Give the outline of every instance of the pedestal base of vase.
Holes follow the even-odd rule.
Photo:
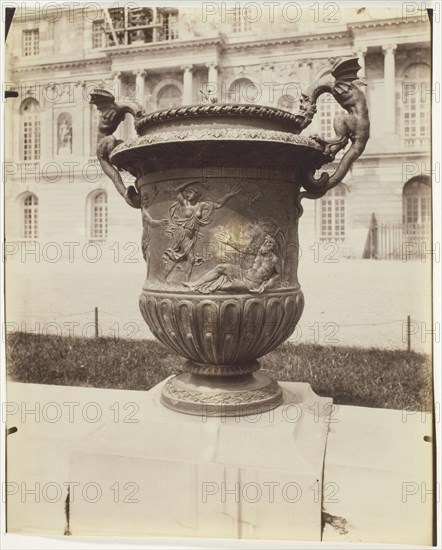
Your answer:
[[[278,383],[262,373],[256,372],[232,376],[206,376],[186,372],[168,380],[163,388],[161,398],[162,403],[169,408],[184,413],[203,416],[240,416],[258,414],[278,407],[283,401],[282,391]]]

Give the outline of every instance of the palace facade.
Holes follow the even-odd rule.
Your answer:
[[[208,2],[197,8],[101,8],[92,3],[73,9],[27,7],[16,11],[7,40],[7,89],[18,91],[18,97],[6,99],[6,240],[10,242],[139,242],[140,222],[135,212],[121,199],[95,159],[98,113],[89,102],[89,94],[97,85],[112,91],[118,101],[141,106],[148,112],[170,107],[206,102],[215,96],[219,102],[259,103],[297,112],[300,91],[330,70],[337,59],[358,56],[367,85],[365,89],[371,118],[371,136],[365,151],[342,183],[320,201],[306,201],[300,232],[301,246],[329,246],[330,253],[353,257],[401,258],[404,243],[427,243],[430,232],[431,208],[431,171],[430,162],[432,85],[431,80],[431,28],[426,11],[404,11],[400,8],[336,8],[334,3],[304,7],[291,3],[273,8],[255,3],[229,5]],[[323,96],[314,122],[304,133],[333,137],[333,118],[340,108],[331,97]],[[135,135],[132,118],[128,115],[116,135],[125,140]],[[242,166],[234,177],[244,177]]]

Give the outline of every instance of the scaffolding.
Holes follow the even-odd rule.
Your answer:
[[[118,47],[141,43],[148,43],[169,40],[173,40],[178,38],[178,13],[176,9],[168,8],[159,8],[120,7],[116,8],[104,8],[104,31],[106,38],[106,47]]]

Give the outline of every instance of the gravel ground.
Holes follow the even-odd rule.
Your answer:
[[[342,259],[335,263],[314,262],[302,257],[299,269],[299,277],[305,296],[306,305],[300,324],[290,340],[322,344],[373,347],[388,349],[406,349],[406,318],[410,314],[412,322],[412,350],[431,352],[432,335],[426,333],[431,327],[431,264],[414,261],[404,263],[399,261],[351,260]],[[37,332],[94,336],[94,306],[99,307],[99,323],[103,336],[117,336],[129,338],[147,338],[152,337],[138,310],[138,295],[144,279],[144,264],[141,258],[133,257],[131,262],[113,262],[113,254],[109,251],[98,262],[92,263],[77,257],[72,264],[65,259],[53,263],[46,261],[35,262],[31,257],[23,264],[17,256],[6,263],[6,281],[7,289],[6,308],[7,332],[22,330]]]

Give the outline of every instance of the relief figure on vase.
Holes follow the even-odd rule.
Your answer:
[[[283,268],[282,255],[282,246],[285,240],[282,232],[279,228],[274,235],[266,233],[260,244],[258,249],[252,252],[249,245],[245,248],[233,242],[231,238],[220,235],[218,239],[236,250],[244,257],[244,262],[234,263],[221,263],[192,283],[182,283],[191,290],[206,294],[219,290],[256,293],[262,294],[265,290],[273,287],[281,280]]]
[[[172,242],[162,255],[165,263],[165,277],[166,281],[174,269],[178,266],[184,274],[184,280],[189,281],[194,265],[201,265],[203,259],[195,254],[195,248],[200,232],[200,228],[210,224],[213,220],[214,211],[221,208],[234,196],[240,192],[244,185],[240,184],[232,185],[224,196],[215,202],[208,198],[203,198],[197,181],[190,181],[180,185],[176,188],[177,194],[177,202],[173,203],[169,210],[168,227],[166,231],[172,238]]]

